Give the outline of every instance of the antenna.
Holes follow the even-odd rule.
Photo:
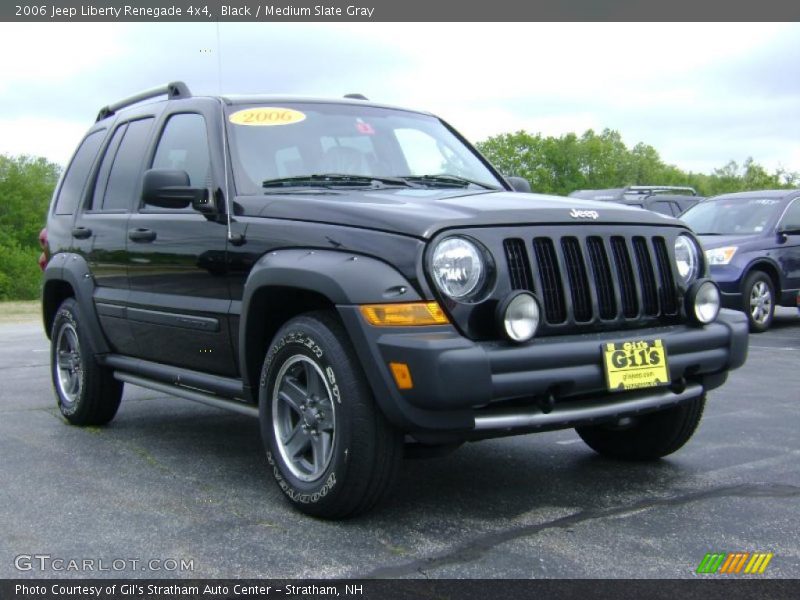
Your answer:
[[[231,226],[232,218],[232,203],[230,197],[229,172],[229,159],[227,133],[225,121],[225,104],[221,97],[216,98],[220,105],[220,119],[222,142],[223,165],[224,173],[224,195],[225,203],[227,238],[230,243],[236,246],[243,244],[245,240],[243,234],[233,234]]]
[[[216,31],[217,53],[218,80],[218,94],[222,94],[221,82],[222,80],[222,53],[221,44],[220,27],[220,23],[218,20],[216,23]]]

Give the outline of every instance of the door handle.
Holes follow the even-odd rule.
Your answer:
[[[85,239],[90,237],[92,233],[91,229],[81,226],[72,228],[71,232],[73,237],[77,239]]]
[[[149,229],[138,228],[136,229],[130,230],[128,236],[131,241],[140,242],[150,242],[156,239],[156,232]]]

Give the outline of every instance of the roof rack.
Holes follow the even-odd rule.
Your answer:
[[[364,100],[368,100],[368,99],[365,95],[358,93],[350,93],[344,95],[344,98],[351,99]]]
[[[175,81],[165,85],[146,90],[112,104],[103,107],[99,112],[96,121],[100,121],[114,114],[119,110],[137,103],[146,100],[160,96],[167,95],[169,99],[186,98],[191,97],[191,92],[185,83],[181,81]]]
[[[697,195],[696,191],[693,187],[687,186],[648,185],[636,185],[634,186],[627,186],[624,190],[625,193],[634,193],[642,195],[651,195],[658,192],[675,191],[680,191],[689,192],[693,195]]]

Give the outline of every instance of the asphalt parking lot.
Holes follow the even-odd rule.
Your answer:
[[[255,420],[129,386],[117,418],[108,427],[83,429],[66,425],[55,408],[48,372],[48,343],[38,323],[0,325],[0,525],[0,578],[95,576],[228,578],[237,577],[455,577],[484,578],[601,577],[688,578],[707,552],[774,552],[764,577],[800,577],[800,318],[795,310],[781,309],[771,332],[751,337],[749,362],[709,397],[703,424],[688,445],[672,457],[653,464],[625,464],[596,457],[571,430],[470,444],[445,459],[404,462],[393,501],[366,517],[336,524],[314,520],[290,510],[267,472]],[[67,559],[138,560],[119,572],[18,571],[14,557],[35,554]],[[141,564],[152,559],[192,560],[194,571],[146,571]]]

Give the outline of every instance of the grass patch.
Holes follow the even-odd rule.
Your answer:
[[[10,301],[0,302],[0,323],[16,323],[42,321],[41,303],[38,299],[32,301]]]

